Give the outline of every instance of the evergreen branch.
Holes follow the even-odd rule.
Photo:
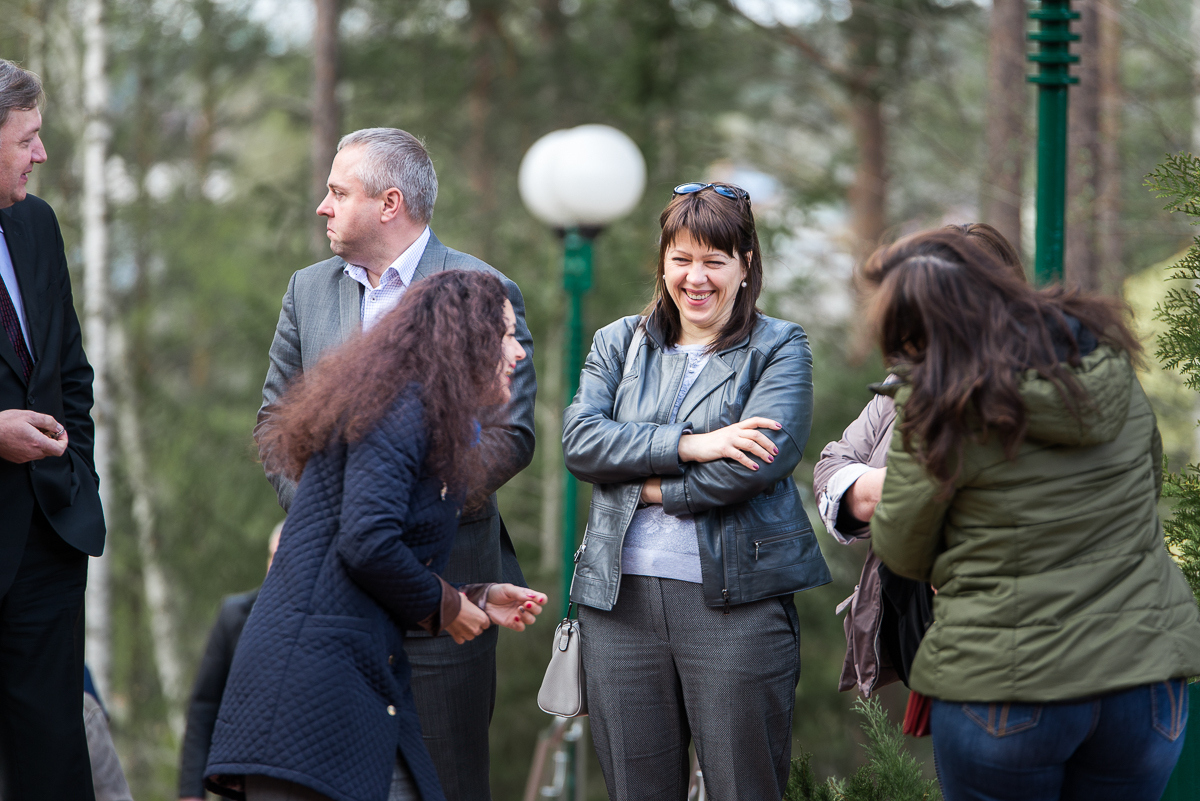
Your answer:
[[[1182,212],[1193,219],[1193,224],[1200,224],[1200,158],[1188,153],[1180,153],[1176,155],[1169,155],[1145,178],[1144,185],[1156,194],[1159,199],[1167,199],[1165,209],[1172,212]]]

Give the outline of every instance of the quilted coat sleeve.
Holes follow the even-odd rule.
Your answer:
[[[581,373],[579,389],[573,401],[564,413],[563,446],[566,466],[579,480],[595,484],[626,482],[657,476],[678,476],[684,470],[677,453],[680,436],[691,429],[690,423],[660,425],[650,422],[621,422],[614,419],[615,396],[623,375],[626,354],[639,318],[631,317],[619,321],[597,332]]]
[[[413,506],[422,497],[416,492],[426,453],[426,440],[422,410],[418,399],[404,396],[372,433],[348,448],[340,529],[335,540],[335,547],[350,578],[405,628],[415,628],[438,609],[442,598],[442,586],[437,575],[417,558],[405,541],[405,527]]]
[[[671,515],[696,514],[718,507],[748,501],[791,476],[801,458],[810,433],[812,417],[812,358],[806,335],[799,326],[795,326],[792,334],[766,355],[767,362],[743,406],[740,419],[745,420],[757,416],[775,420],[783,426],[780,430],[760,429],[780,450],[773,462],[761,464],[758,470],[752,470],[731,459],[688,464],[683,475],[662,479],[663,511]]]

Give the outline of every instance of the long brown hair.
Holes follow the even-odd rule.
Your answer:
[[[870,315],[886,362],[903,366],[913,392],[905,405],[900,430],[904,445],[943,484],[942,492],[948,496],[961,468],[964,442],[997,434],[1007,457],[1014,459],[1028,426],[1019,386],[1021,372],[1030,368],[1055,384],[1074,414],[1086,400],[1077,381],[1061,361],[1054,344],[1065,345],[1067,366],[1081,364],[1080,347],[1065,316],[1073,317],[1099,341],[1138,357],[1142,348],[1126,323],[1128,308],[1118,301],[1057,286],[1035,290],[987,250],[960,233],[939,230],[915,234],[876,251],[862,268],[865,280],[877,289]]]
[[[745,287],[739,287],[729,319],[707,350],[714,353],[737,343],[751,334],[760,313],[756,305],[764,283],[760,248],[749,198],[732,199],[717,193],[710,187],[697,192],[675,196],[660,215],[661,236],[654,297],[642,313],[645,323],[654,325],[661,333],[667,346],[677,344],[682,334],[679,310],[666,288],[664,272],[666,253],[680,234],[686,232],[702,245],[716,249],[741,259],[746,267]],[[742,189],[726,184],[717,184],[729,187],[740,193]]]
[[[1010,268],[1017,277],[1027,282],[1027,278],[1024,267],[1014,247],[996,228],[986,223],[967,223],[946,225],[944,230],[959,232],[975,243],[990,251],[999,261],[1004,266]]]
[[[423,404],[425,434],[428,438],[427,465],[431,472],[455,490],[479,487],[485,458],[472,450],[478,440],[477,421],[481,412],[500,401],[497,367],[502,357],[506,292],[497,277],[477,271],[446,270],[416,283],[406,292],[400,304],[369,331],[328,352],[284,394],[275,411],[272,423],[257,436],[260,456],[268,469],[297,480],[309,458],[337,439],[351,444],[364,438],[389,411],[401,393],[415,389]]]

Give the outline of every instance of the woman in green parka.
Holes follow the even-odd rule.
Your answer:
[[[1018,799],[1158,800],[1182,748],[1187,716],[1186,677],[1200,674],[1200,612],[1181,572],[1164,548],[1157,507],[1161,486],[1161,441],[1152,409],[1133,371],[1141,350],[1117,301],[1058,288],[1033,289],[992,262],[994,257],[961,235],[942,230],[913,235],[872,255],[863,272],[875,289],[873,319],[883,354],[903,382],[889,386],[901,411],[888,455],[886,480],[872,522],[874,552],[893,572],[934,584],[934,619],[911,668],[911,688],[934,699],[930,722],[940,779],[948,801]]]

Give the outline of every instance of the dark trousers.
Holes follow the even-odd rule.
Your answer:
[[[690,740],[694,740],[707,794],[712,801],[777,801],[783,796],[789,768],[793,709],[800,668],[798,622],[791,596],[730,607],[729,613],[705,605],[701,585],[682,581],[624,575],[618,601],[609,613],[582,606],[579,614],[592,736],[610,798],[616,801],[685,801],[687,794]]]
[[[1156,801],[1161,797],[1183,747],[1188,714],[1187,680],[1176,679],[1075,701],[1041,704],[1007,703],[956,703],[933,700],[931,716],[932,735],[939,775],[947,801]]]
[[[496,689],[496,651],[498,628],[492,625],[478,637],[459,646],[449,636],[405,638],[404,648],[412,668],[411,685],[420,721],[424,741],[430,753],[447,801],[490,801],[488,728],[494,706]]]
[[[6,801],[95,801],[83,713],[84,592],[87,572],[87,556],[61,540],[36,508],[14,581],[0,599],[0,744],[3,748],[7,772]]]

